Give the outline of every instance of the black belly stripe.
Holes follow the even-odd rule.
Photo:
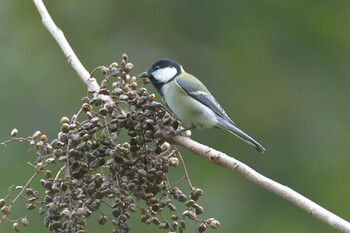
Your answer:
[[[152,78],[151,81],[154,86],[159,94],[164,101],[164,95],[162,89],[162,88],[164,84],[160,82],[159,83],[156,79]]]

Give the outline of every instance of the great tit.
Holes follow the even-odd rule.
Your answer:
[[[251,137],[235,126],[234,122],[229,117],[221,106],[204,85],[204,84],[192,75],[184,71],[183,67],[176,62],[170,59],[160,59],[153,64],[147,71],[140,74],[139,78],[149,78],[163,100],[177,119],[181,122],[184,128],[176,133],[179,133],[188,130],[198,128],[217,128],[229,131],[247,143],[251,145],[258,151],[263,153],[266,149]]]

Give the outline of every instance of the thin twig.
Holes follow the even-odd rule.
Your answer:
[[[193,190],[193,187],[188,174],[187,168],[184,161],[182,156],[177,150],[176,148],[177,153],[178,157],[179,157],[182,164],[184,170],[185,176],[187,180],[191,190]]]
[[[26,190],[29,185],[33,180],[39,173],[37,170],[26,183],[22,188],[21,190],[15,198],[11,200],[11,202],[9,206],[8,207],[10,210],[11,208],[15,203],[18,199],[18,198],[22,196],[23,192]],[[5,214],[2,218],[2,220],[6,218],[6,216]]]
[[[58,178],[61,173],[66,167],[66,165],[65,165],[61,167],[60,166],[59,170],[56,175],[54,179],[55,181],[59,179]]]
[[[23,193],[25,190],[33,180],[39,173],[37,170],[32,176],[23,187],[19,194],[12,200],[9,206],[10,209],[11,207]]]
[[[12,138],[2,142],[0,142],[0,146],[1,145],[6,147],[8,143],[10,143],[14,141],[18,141],[21,142],[26,141],[30,141],[31,137],[24,138],[20,137],[21,138],[14,137]]]

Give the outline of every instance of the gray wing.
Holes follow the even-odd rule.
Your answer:
[[[235,123],[228,117],[228,116],[224,110],[220,105],[217,100],[213,97],[205,86],[197,79],[191,75],[187,73],[183,73],[181,76],[176,78],[175,81],[179,87],[183,90],[189,95],[206,106],[211,109],[219,116],[224,119],[225,119],[233,124]],[[188,81],[191,80],[191,82]],[[195,82],[192,81],[195,80]]]

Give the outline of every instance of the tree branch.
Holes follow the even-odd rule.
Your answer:
[[[94,78],[90,78],[90,74],[83,66],[76,55],[66,39],[63,32],[55,24],[51,17],[42,1],[43,0],[33,0],[35,4],[42,19],[42,23],[56,41],[65,55],[68,62],[76,72],[86,86],[89,92],[98,93],[99,89],[99,85]]]
[[[278,183],[260,174],[248,166],[237,160],[221,152],[192,140],[186,137],[178,136],[173,137],[168,135],[162,134],[162,137],[169,142],[183,147],[198,155],[226,168],[230,169],[238,173],[253,183],[258,185],[275,194],[289,201],[309,213],[316,218],[326,223],[332,227],[343,232],[350,232],[350,223],[322,207],[305,197],[288,187]],[[99,86],[94,78],[90,78],[89,72],[82,65],[67,41],[63,33],[54,23],[41,0],[33,0],[42,18],[42,21],[45,27],[52,35],[60,47],[67,58],[69,64],[70,64],[87,87],[89,91],[96,94],[99,90]]]
[[[199,143],[189,138],[180,136],[175,136],[175,137],[164,134],[162,134],[163,139],[164,139],[170,143],[178,145],[183,147],[202,157],[206,158],[214,163],[230,169],[236,172],[246,178],[253,183],[258,185],[269,191],[274,193],[287,200],[309,213],[316,218],[343,232],[350,232],[350,223],[320,206],[314,202],[288,187],[272,180],[262,175],[243,163],[221,152]]]

